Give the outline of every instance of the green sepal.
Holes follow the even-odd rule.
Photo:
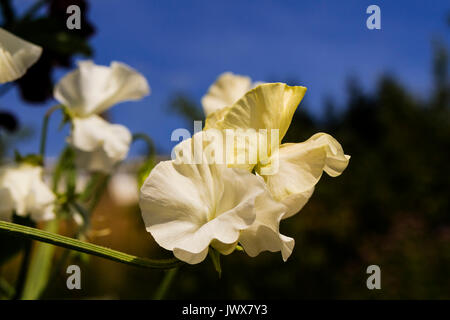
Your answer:
[[[220,257],[220,253],[215,249],[211,247],[209,247],[209,255],[216,271],[218,272],[219,278],[221,278],[222,269],[221,268]]]
[[[43,160],[42,156],[35,154],[30,154],[23,156],[16,150],[14,152],[15,163],[24,163],[29,164],[35,166],[43,166]]]

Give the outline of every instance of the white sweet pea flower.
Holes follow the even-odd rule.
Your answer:
[[[96,115],[85,118],[73,118],[72,123],[72,131],[68,141],[75,149],[77,154],[76,161],[78,166],[93,171],[99,171],[107,173],[111,172],[115,164],[122,160],[127,156],[132,138],[130,131],[124,126],[116,124],[111,124]]]
[[[275,199],[284,203],[289,209],[283,218],[287,218],[299,212],[307,202],[313,193],[315,185],[318,183],[324,171],[331,177],[339,176],[346,168],[349,162],[350,156],[345,155],[341,145],[330,135],[323,133],[317,133],[306,141],[301,143],[293,143],[281,144],[278,155],[272,155],[270,162],[275,161],[279,161],[279,169],[275,174],[269,175],[262,175]],[[276,160],[272,159],[275,157],[279,158]],[[261,168],[257,171],[261,172]]]
[[[0,167],[0,220],[11,221],[14,213],[20,216],[24,217],[29,215],[36,222],[49,220],[54,218],[54,206],[55,196],[49,188],[44,182],[42,178],[43,169],[39,166],[34,166],[30,164],[23,163],[21,164],[11,164]]]
[[[12,34],[4,29],[0,28],[0,83],[4,83],[16,80],[24,75],[28,68],[32,66],[40,57],[42,53],[42,48],[24,40]]]
[[[184,163],[179,159],[161,162],[152,170],[141,189],[140,198],[140,207],[146,228],[161,247],[172,251],[177,258],[191,264],[195,264],[205,260],[210,245],[223,255],[232,253],[239,241],[251,257],[264,250],[282,251],[283,259],[287,259],[291,253],[294,245],[294,240],[279,234],[278,225],[286,210],[285,206],[272,199],[263,180],[259,177],[244,170],[231,168],[218,164],[209,164],[204,153],[199,164]],[[177,154],[194,157],[194,139],[189,139],[176,146]]]
[[[112,176],[108,185],[108,189],[114,202],[121,206],[125,206],[134,205],[138,203],[139,199],[139,190],[137,178],[135,174],[117,173]]]
[[[203,96],[202,100],[202,104],[204,111],[207,116],[221,109],[234,103],[248,91],[262,82],[257,82],[253,83],[250,77],[234,74],[230,72],[224,72],[217,79],[210,87],[206,95]]]
[[[327,134],[321,133],[315,135],[305,142],[293,144],[280,144],[289,127],[295,110],[306,92],[306,88],[298,86],[293,87],[280,83],[269,83],[260,85],[249,91],[240,99],[232,105],[219,110],[207,117],[204,130],[213,129],[223,130],[232,129],[239,135],[240,130],[253,130],[257,132],[261,130],[278,130],[277,139],[259,139],[257,143],[236,145],[234,149],[236,159],[240,154],[243,159],[251,158],[252,150],[256,150],[258,155],[256,163],[247,162],[243,164],[227,161],[228,166],[244,168],[250,171],[255,170],[256,173],[264,178],[274,198],[288,206],[289,210],[282,218],[286,218],[295,214],[304,206],[311,196],[318,181],[324,171],[334,177],[339,175],[344,171],[348,164],[350,156],[344,154],[342,147],[334,138]],[[265,152],[260,152],[263,147]]]
[[[84,117],[101,113],[118,103],[133,100],[138,100],[150,93],[150,88],[144,76],[135,70],[125,64],[118,62],[112,62],[109,67],[94,64],[92,61],[80,61],[77,69],[69,73],[59,81],[54,90],[54,97],[62,104],[68,107],[76,117]]]

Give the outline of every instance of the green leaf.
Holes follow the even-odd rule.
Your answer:
[[[24,290],[21,299],[30,300],[38,299],[47,286],[48,281],[52,265],[55,247],[51,245],[43,243],[38,243],[34,249],[27,275]],[[47,223],[44,230],[54,233],[58,231],[58,220],[56,219]]]
[[[114,261],[143,268],[162,269],[172,269],[182,264],[182,262],[175,258],[167,259],[151,259],[138,257],[115,250],[60,235],[37,229],[28,227],[5,221],[0,221],[0,233],[3,233],[18,237],[32,239],[77,251],[86,253]]]

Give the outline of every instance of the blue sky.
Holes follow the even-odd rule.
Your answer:
[[[227,71],[251,76],[254,80],[275,81],[298,78],[299,84],[307,87],[306,104],[314,114],[320,116],[324,99],[331,96],[339,102],[345,101],[346,95],[345,87],[348,76],[357,76],[365,90],[372,90],[381,73],[390,72],[420,96],[426,93],[431,84],[432,38],[440,38],[448,44],[450,31],[445,22],[446,14],[450,12],[450,3],[446,1],[289,1],[247,0],[215,1],[181,1],[171,0],[159,1],[137,0],[91,0],[89,17],[98,30],[91,43],[95,51],[94,61],[99,64],[108,64],[114,60],[125,62],[145,75],[152,89],[152,94],[141,101],[123,103],[111,109],[111,121],[128,126],[132,132],[145,132],[154,139],[160,153],[169,153],[172,146],[170,135],[174,129],[185,126],[184,121],[167,109],[168,101],[174,92],[186,92],[198,102],[211,84],[220,73]],[[0,99],[1,108],[12,110],[19,115],[22,123],[32,126],[37,131],[33,139],[18,145],[23,153],[37,151],[41,118],[46,109],[24,106],[14,89]],[[67,131],[55,132],[59,119],[54,118],[50,127],[53,132],[49,140],[48,151],[50,156],[55,156],[62,147]],[[366,25],[366,7],[376,3],[381,9],[381,30],[367,30]],[[31,1],[17,0],[24,9]],[[55,79],[60,78],[66,71],[55,73]],[[136,147],[130,154],[136,154]],[[52,100],[47,106],[55,104]]]

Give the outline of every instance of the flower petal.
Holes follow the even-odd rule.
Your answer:
[[[3,83],[13,81],[23,76],[29,67],[31,67],[40,57],[42,53],[42,48],[24,40],[12,34],[4,29],[0,28],[0,83]]]
[[[55,217],[54,210],[54,206],[55,196],[47,186],[41,179],[38,178],[33,180],[30,189],[27,200],[28,204],[28,211],[34,221],[47,221],[52,219]]]
[[[92,171],[100,171],[108,173],[116,163],[122,160],[127,156],[132,138],[132,136],[128,129],[124,126],[116,124],[111,124],[96,115],[86,118],[73,118],[73,129],[71,135],[67,141],[77,149],[77,164]]]
[[[78,69],[71,72],[61,79],[55,87],[54,93],[55,99],[64,105],[72,109],[77,116],[88,116],[94,114],[99,114],[116,104],[125,101],[140,99],[150,93],[150,88],[144,76],[125,64],[118,62],[112,62],[110,67],[96,65],[91,61],[82,61],[78,63]]]
[[[151,172],[141,189],[140,205],[146,228],[152,235],[160,246],[168,250],[173,250],[175,256],[184,261],[192,264],[201,262],[206,256],[210,244],[223,254],[227,254],[231,252],[239,238],[240,231],[249,227],[255,220],[254,206],[256,198],[267,190],[263,180],[249,172],[238,169],[227,168],[225,165],[209,164],[205,156],[200,163],[183,163],[179,161],[167,161],[159,163]],[[182,142],[178,147],[183,151],[183,155],[194,154],[194,138]],[[202,131],[196,135],[203,135]]]
[[[334,177],[339,175],[344,171],[348,164],[350,156],[344,154],[342,147],[332,136],[324,133],[317,133],[303,143],[285,144],[281,145],[278,154],[272,155],[272,158],[278,157],[278,171],[274,174],[270,175],[262,175],[262,171],[263,167],[258,168],[258,173],[264,177],[269,189],[276,200],[284,202],[290,209],[284,218],[290,217],[299,211],[307,202],[311,196],[317,183],[322,175],[323,171]],[[276,159],[272,159],[271,162],[277,161]]]
[[[248,255],[252,257],[257,256],[260,252],[265,251],[276,252],[281,251],[283,260],[286,261],[291,254],[293,250],[295,242],[292,238],[280,234],[279,229],[280,222],[286,212],[287,208],[279,202],[276,201],[269,195],[258,197],[256,204],[256,219],[252,226],[242,231],[239,241]]]
[[[54,206],[55,196],[42,179],[42,167],[25,164],[12,164],[3,166],[0,169],[0,218],[6,220],[11,220],[14,212],[20,216],[25,216],[30,215],[33,220],[37,222],[52,219],[54,216],[53,210]]]
[[[306,91],[306,87],[296,86],[291,86],[281,83],[268,83],[260,85],[249,91],[226,111],[222,111],[220,116],[212,114],[206,119],[205,130],[212,128],[223,130],[224,129],[251,129],[255,130],[266,129],[279,129],[279,143],[282,140],[291,122],[294,113],[298,105],[302,99]]]
[[[210,87],[207,94],[202,99],[202,103],[204,111],[207,116],[224,107],[229,106],[236,102],[240,98],[252,87],[252,82],[250,78],[245,76],[236,75],[230,72],[225,72],[218,77],[217,79]]]

